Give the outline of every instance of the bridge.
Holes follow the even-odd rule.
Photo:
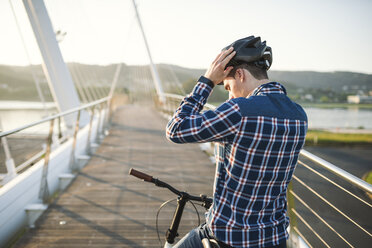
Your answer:
[[[152,59],[136,8],[134,8],[149,56],[151,76],[151,81],[139,71],[133,79],[140,87],[130,89],[131,95],[116,89],[121,68],[120,64],[116,69],[110,87],[93,87],[84,85],[83,78],[69,79],[63,60],[44,60],[45,68],[60,68],[48,81],[51,88],[58,86],[59,76],[72,83],[68,90],[76,92],[76,96],[65,100],[56,94],[55,99],[59,107],[59,113],[10,130],[5,130],[0,133],[5,162],[2,167],[0,195],[0,246],[8,247],[159,247],[170,224],[176,206],[174,201],[163,208],[156,223],[157,210],[162,203],[176,197],[165,189],[156,188],[151,184],[140,181],[128,175],[129,169],[133,167],[169,183],[175,187],[193,194],[211,195],[214,176],[213,144],[196,144],[178,145],[170,143],[165,137],[165,124],[182,99],[182,95],[166,93],[164,84]],[[337,166],[303,149],[288,194],[288,208],[291,221],[289,247],[370,247],[372,227],[371,203],[372,186]],[[199,223],[194,207],[200,212],[203,222],[203,207],[187,205],[179,231],[181,237]],[[47,136],[42,150],[36,150],[32,145],[27,147],[31,155],[24,162],[12,156],[17,153],[11,147],[24,145],[28,142],[42,142],[45,135]],[[43,8],[43,1],[25,1],[25,9]],[[44,135],[28,136],[24,136],[24,131],[42,129]],[[58,44],[54,43],[44,48],[58,57]],[[37,22],[45,12],[30,18],[31,22]],[[49,34],[46,27],[34,35]],[[216,106],[207,104],[204,109],[212,109]],[[160,234],[159,242],[157,228]]]

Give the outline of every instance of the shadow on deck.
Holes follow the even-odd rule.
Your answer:
[[[144,108],[136,105],[128,105],[120,108],[114,113],[113,122],[110,133],[104,140],[85,168],[81,171],[75,180],[49,207],[42,217],[37,221],[35,229],[29,229],[13,247],[159,247],[155,224],[156,212],[161,203],[171,198],[176,198],[171,193],[164,189],[154,188],[154,186],[129,176],[128,171],[132,167],[150,174],[192,194],[203,194],[211,195],[213,183],[214,167],[207,156],[202,152],[197,144],[179,145],[173,144],[166,140],[164,131],[166,122],[155,110],[149,107]],[[184,212],[179,233],[181,237],[198,224],[196,215],[191,205]],[[160,215],[159,223],[162,241],[164,242],[164,232],[169,226],[175,206],[170,205],[163,209]],[[201,215],[203,215],[203,209],[199,208]]]

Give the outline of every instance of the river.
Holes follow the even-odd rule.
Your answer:
[[[313,108],[304,108],[308,116],[309,124],[309,128],[314,129],[363,129],[372,130],[372,110],[368,110],[355,108],[343,109],[339,108],[335,109]],[[43,106],[39,103],[29,102],[22,102],[18,101],[10,102],[0,101],[0,120],[4,130],[9,130],[41,119],[49,114],[56,113],[56,109],[54,103],[48,103],[47,106],[48,107],[47,111],[43,110]],[[42,127],[38,127],[36,131],[41,131],[47,124]]]
[[[368,110],[356,108],[341,109],[341,108],[334,109],[312,108],[304,108],[308,116],[309,124],[309,128],[314,129],[355,129],[359,128],[368,129],[372,130],[372,110]]]
[[[50,115],[58,113],[56,107],[54,103],[46,103],[46,107],[44,110],[44,106],[38,102],[9,101],[0,101],[0,128],[5,131],[8,131],[15,128],[23,126],[32,122],[40,120]],[[49,124],[45,123],[37,126],[33,128],[28,129],[25,133],[45,133],[45,130],[48,130]]]

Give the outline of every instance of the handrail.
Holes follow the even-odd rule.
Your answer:
[[[86,104],[82,106],[71,109],[64,112],[47,117],[41,120],[37,121],[31,123],[14,129],[0,133],[0,138],[5,137],[12,134],[16,133],[23,130],[51,120],[70,114],[80,110],[88,108],[94,106],[103,102],[105,102],[110,99],[110,97],[106,97],[96,101]]]
[[[343,170],[329,162],[307,151],[302,149],[303,150],[299,153],[302,155],[311,160],[315,162],[319,165],[338,176],[344,179],[363,190],[367,192],[372,194],[372,185],[355,176],[344,170]]]
[[[177,95],[178,94],[166,93],[161,94],[165,97],[178,99],[179,100],[183,100],[185,96]],[[204,106],[210,109],[214,109],[217,107],[211,104],[207,103],[206,103]]]
[[[182,100],[182,99],[185,97],[177,94],[167,93],[166,93],[161,94],[166,97],[174,98]]]

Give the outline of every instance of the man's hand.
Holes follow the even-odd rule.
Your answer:
[[[233,51],[233,47],[230,47],[230,48],[221,52],[212,63],[208,70],[207,71],[204,76],[209,79],[216,85],[223,81],[229,73],[233,68],[233,66],[228,66],[225,71],[225,68],[227,64],[232,58],[235,54],[237,52]]]

